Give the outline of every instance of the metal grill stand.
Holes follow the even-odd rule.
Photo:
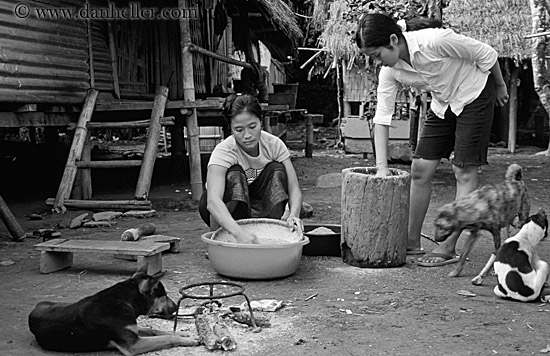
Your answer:
[[[228,282],[207,282],[201,283],[190,284],[181,288],[178,293],[182,294],[177,303],[177,307],[176,312],[173,331],[176,331],[179,312],[181,301],[187,298],[191,299],[208,300],[211,302],[216,299],[222,299],[231,297],[241,295],[245,298],[249,311],[252,324],[254,328],[258,329],[253,313],[249,298],[247,296],[244,292],[245,288],[243,286],[236,283]],[[236,288],[235,291],[225,294],[214,294],[214,287],[217,285]],[[197,295],[191,294],[188,292],[194,288],[208,286],[209,288],[209,295]]]

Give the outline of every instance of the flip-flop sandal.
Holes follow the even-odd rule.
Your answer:
[[[413,249],[407,249],[406,253],[408,256],[411,255],[424,255],[426,253],[424,249],[422,248],[415,248]]]
[[[421,237],[426,239],[438,245],[441,243],[437,241],[434,238],[427,235],[423,233],[420,234]]]
[[[428,267],[436,267],[456,263],[459,261],[460,256],[457,255],[453,256],[447,254],[431,252],[422,257],[422,259],[425,259],[431,257],[436,257],[444,259],[442,261],[434,262],[425,262],[419,259],[417,263],[419,266]]]

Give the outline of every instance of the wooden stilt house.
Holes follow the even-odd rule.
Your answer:
[[[109,128],[104,122],[135,122],[146,120],[145,128],[153,122],[152,114],[161,88],[166,101],[159,110],[157,125],[167,124],[171,135],[171,154],[176,170],[182,170],[182,162],[189,154],[193,198],[198,199],[202,193],[202,178],[200,170],[199,126],[223,126],[219,99],[213,98],[215,86],[230,87],[228,72],[229,64],[243,66],[248,64],[231,58],[235,46],[230,15],[223,4],[231,3],[238,9],[247,6],[244,12],[251,23],[251,36],[262,41],[269,49],[279,68],[292,68],[292,58],[301,34],[287,5],[282,1],[268,0],[246,1],[145,0],[137,2],[122,0],[92,0],[85,2],[74,0],[45,0],[27,1],[23,5],[4,0],[0,0],[0,131],[27,127],[42,131],[70,127],[69,134],[83,130],[84,141],[90,138],[86,124],[96,122],[95,128]],[[82,160],[86,153],[85,144],[66,168]],[[63,200],[69,199],[74,177],[63,183],[71,186],[65,189]],[[88,99],[91,103],[84,127],[80,127]],[[186,151],[184,143],[184,126],[189,140]],[[148,189],[140,196],[134,199],[147,199]],[[44,135],[55,140],[57,135]],[[278,78],[285,77],[282,71]]]

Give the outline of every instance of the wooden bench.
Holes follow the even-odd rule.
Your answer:
[[[127,243],[151,242],[164,243],[170,243],[170,248],[166,251],[162,252],[176,253],[180,253],[180,238],[172,236],[164,235],[149,235],[141,237],[138,241],[124,241]],[[123,259],[133,261],[137,261],[137,256],[128,254],[115,254],[115,258]]]
[[[137,242],[113,241],[83,240],[53,239],[36,245],[35,244],[34,248],[41,251],[40,268],[40,273],[51,273],[72,266],[73,262],[73,252],[82,252],[103,253],[117,255],[122,255],[137,256],[138,269],[147,264],[149,275],[154,275],[162,270],[162,261],[161,252],[170,249],[171,244],[167,242],[139,241]]]

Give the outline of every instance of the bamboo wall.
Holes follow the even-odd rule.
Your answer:
[[[82,103],[86,91],[90,86],[90,79],[88,61],[88,46],[87,25],[85,21],[57,19],[53,20],[30,17],[23,20],[14,15],[15,1],[0,0],[0,96],[2,102],[33,103]],[[103,23],[92,25],[96,87],[101,90],[112,90],[112,83],[108,48],[104,38]],[[82,1],[66,0],[64,1],[52,1],[54,7],[82,6]],[[44,2],[25,1],[30,8],[45,7]]]

